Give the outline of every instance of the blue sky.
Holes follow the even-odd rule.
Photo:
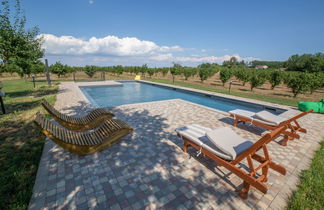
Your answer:
[[[293,54],[324,52],[324,0],[298,0],[290,1],[264,0],[234,1],[203,0],[197,1],[181,0],[56,0],[33,0],[21,2],[27,18],[27,26],[38,25],[44,38],[44,47],[46,51],[46,56],[52,63],[58,60],[71,65],[84,65],[88,64],[103,65],[139,65],[147,63],[151,66],[169,66],[173,61],[185,65],[196,65],[203,62],[220,62],[233,56],[246,60],[260,59],[265,60],[285,60]]]

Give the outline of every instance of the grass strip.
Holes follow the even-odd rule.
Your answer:
[[[32,82],[23,80],[9,80],[3,82],[3,90],[6,94],[4,101],[7,114],[0,116],[0,163],[1,167],[0,174],[0,209],[27,209],[32,193],[33,188],[45,138],[34,124],[33,121],[35,113],[39,111],[44,112],[40,104],[42,98],[46,98],[51,104],[54,104],[58,88],[56,83],[52,87],[48,87],[45,82],[37,82],[34,89]]]
[[[300,183],[297,190],[294,193],[291,198],[290,203],[288,206],[288,209],[323,209],[324,205],[324,142],[322,140],[320,149],[316,152],[312,160],[311,165],[309,169],[302,172],[300,179]]]

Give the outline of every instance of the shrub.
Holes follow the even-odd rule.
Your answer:
[[[251,70],[245,67],[237,67],[234,72],[235,77],[242,82],[243,82],[243,86],[245,86],[246,82],[249,82],[250,80],[251,74]]]
[[[151,78],[155,73],[156,71],[156,69],[152,68],[148,68],[147,71],[147,72]]]
[[[162,73],[163,77],[165,77],[169,71],[169,68],[162,68],[158,71]]]
[[[199,76],[201,81],[202,82],[215,74],[215,73],[212,68],[208,67],[210,68],[199,68],[198,73]]]
[[[88,65],[84,67],[84,72],[91,78],[94,76],[95,72],[95,67],[93,66],[88,66]]]
[[[271,83],[271,88],[272,90],[282,82],[282,73],[279,71],[273,70],[275,71],[270,72],[269,79],[270,85]]]
[[[170,67],[170,72],[172,75],[173,80],[173,84],[174,84],[175,78],[175,76],[181,74],[181,70],[182,66],[180,64],[174,63],[173,67],[171,69]]]
[[[50,71],[55,74],[59,77],[66,74],[67,72],[68,74],[68,69],[66,65],[64,65],[58,61],[59,62],[57,62],[54,64],[50,66]]]
[[[231,69],[224,67],[226,68],[223,68],[220,72],[220,80],[222,81],[223,85],[224,87],[225,85],[225,83],[231,78],[233,74],[232,70],[229,70]]]
[[[308,73],[295,73],[293,74],[292,74],[287,82],[287,86],[291,89],[293,93],[293,97],[295,97],[299,94],[304,93],[310,90],[309,83],[309,79],[310,81],[312,76]]]
[[[196,74],[196,70],[195,68],[185,67],[186,68],[182,68],[182,72],[185,78],[185,80],[188,80],[188,78],[194,76]]]
[[[254,70],[250,78],[251,90],[252,92],[254,88],[257,87],[261,86],[266,82],[267,78],[267,73],[265,71],[259,70]]]

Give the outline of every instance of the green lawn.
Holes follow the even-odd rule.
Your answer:
[[[3,90],[6,94],[4,101],[7,113],[6,115],[0,115],[0,164],[1,168],[0,173],[0,209],[27,209],[30,200],[38,166],[40,159],[45,138],[36,127],[33,122],[34,114],[38,111],[42,111],[40,105],[41,99],[45,97],[52,104],[56,101],[57,85],[55,84],[50,88],[43,82],[39,82],[34,90],[32,82],[23,80],[13,80],[11,81],[3,81]]]
[[[309,169],[304,171],[301,176],[300,184],[297,191],[293,195],[290,203],[288,209],[324,209],[324,142],[322,140],[320,149],[316,152]]]
[[[284,105],[292,106],[296,107],[299,100],[297,99],[288,99],[276,97],[253,93],[254,92],[246,92],[248,93],[242,92],[237,92],[233,91],[229,92],[228,90],[212,88],[203,86],[198,84],[192,84],[184,82],[176,81],[175,81],[174,85],[184,87],[197,89],[226,94],[245,98],[254,99],[267,102]],[[149,81],[156,82],[173,85],[173,83],[171,80],[157,79],[144,79]]]

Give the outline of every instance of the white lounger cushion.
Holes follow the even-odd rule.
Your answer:
[[[286,121],[287,119],[273,114],[267,111],[263,110],[264,111],[261,111],[257,113],[256,112],[256,117],[262,120],[270,122],[275,124],[278,125],[282,122]]]
[[[247,141],[236,134],[235,132],[228,128],[232,132],[228,135],[226,134],[228,130],[223,128],[213,130],[199,125],[194,124],[176,129],[176,131],[179,135],[184,137],[190,140],[194,143],[198,145],[212,153],[224,159],[233,160],[238,155],[254,143]],[[220,137],[213,137],[214,130],[222,136]],[[209,136],[214,140],[212,141],[207,137],[206,133],[209,133]],[[213,141],[219,142],[216,144],[214,144]],[[232,151],[228,148],[233,148],[233,151]],[[228,138],[236,138],[233,140]],[[226,145],[224,149],[224,144]]]
[[[175,130],[179,135],[184,137],[190,140],[194,143],[198,145],[212,153],[222,158],[229,160],[231,160],[231,157],[220,150],[207,138],[206,133],[212,129],[195,124],[187,126],[186,126],[179,128]]]
[[[272,113],[265,111],[260,111],[268,113],[273,116],[277,117],[275,121],[273,117],[272,120],[274,120],[274,122],[272,122],[270,118],[267,120],[261,119],[260,116],[258,118],[257,113],[249,111],[238,109],[236,109],[234,110],[229,111],[229,113],[234,115],[245,117],[249,119],[251,119],[251,121],[256,121],[270,125],[275,126],[276,126],[279,124],[276,124],[280,121],[279,125],[283,120],[284,121],[287,119],[272,114]],[[261,116],[267,117],[266,116],[261,113]],[[279,120],[277,119],[282,118]],[[260,113],[259,111],[258,113]]]
[[[210,131],[207,132],[206,135],[213,144],[219,149],[226,154],[230,156],[233,161],[239,154],[240,154],[247,149],[252,145],[253,145],[253,142],[249,141],[246,140],[237,134],[231,129],[227,127],[223,127]]]

